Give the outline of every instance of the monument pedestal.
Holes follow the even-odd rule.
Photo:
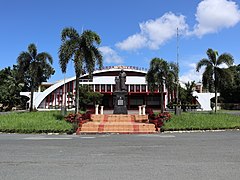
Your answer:
[[[128,114],[126,102],[126,95],[129,94],[125,91],[117,91],[113,92],[115,102],[114,100],[114,109],[113,114]]]

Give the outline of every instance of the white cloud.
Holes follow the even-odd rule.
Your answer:
[[[162,16],[154,20],[151,19],[145,22],[139,23],[140,32],[132,35],[127,38],[121,42],[116,43],[117,47],[123,50],[137,50],[142,48],[157,49],[166,42],[172,38],[176,36],[176,30],[178,27],[180,35],[195,35],[199,37],[211,33],[215,33],[219,31],[224,28],[229,28],[234,26],[240,22],[240,11],[238,6],[236,2],[229,0],[202,0],[198,5],[195,16],[197,22],[191,32],[189,31],[189,27],[185,20],[185,16],[181,15],[176,15],[171,12],[166,13]]]
[[[103,58],[105,62],[106,63],[108,64],[113,63],[118,65],[123,63],[123,59],[118,55],[116,51],[115,51],[111,48],[107,46],[101,46],[103,47],[99,47],[99,50],[102,52]]]
[[[194,31],[191,33],[200,37],[206,34],[210,33],[214,33],[224,28],[227,28],[235,26],[240,20],[240,11],[236,2],[231,1],[227,0],[204,0],[198,4],[197,11],[195,15],[196,17],[196,21],[198,22],[194,27]]]
[[[154,20],[149,20],[145,22],[139,24],[140,30],[140,32],[128,37],[127,39],[123,41],[116,44],[117,47],[123,50],[135,50],[140,49],[146,47],[152,49],[157,49],[167,41],[171,39],[172,37],[176,36],[176,32],[177,28],[179,29],[179,33],[182,34],[186,33],[188,29],[188,26],[185,21],[185,17],[182,15],[178,16],[170,12],[165,14],[161,17]]]
[[[192,63],[188,65],[188,69],[189,67],[188,71],[187,71],[182,75],[179,77],[180,81],[180,82],[185,83],[193,81],[198,82],[202,80],[202,76],[204,69],[205,68],[201,68],[199,72],[196,72],[196,63]]]
[[[130,36],[125,40],[122,42],[117,43],[116,46],[121,49],[124,50],[132,50],[139,49],[144,47],[147,41],[146,37],[142,36],[144,35],[139,34],[135,34],[131,36]]]

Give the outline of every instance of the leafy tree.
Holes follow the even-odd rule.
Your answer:
[[[85,31],[80,35],[74,28],[64,28],[62,31],[61,36],[62,44],[60,47],[59,52],[60,66],[62,70],[63,73],[67,73],[66,72],[67,65],[70,60],[73,60],[74,64],[75,71],[76,77],[76,89],[75,108],[75,112],[76,114],[79,110],[79,81],[80,75],[84,72],[88,72],[89,74],[89,78],[91,78],[95,67],[95,64],[98,64],[99,67],[102,68],[102,56],[96,45],[99,45],[101,42],[99,35],[94,32],[89,30]]]
[[[91,103],[96,104],[100,104],[102,100],[103,94],[102,94],[99,92],[94,92],[94,91],[89,89],[88,85],[80,85],[79,88],[80,95],[79,96],[79,103],[80,105],[82,110],[86,110],[86,106]]]
[[[33,102],[34,92],[40,84],[50,78],[54,73],[55,72],[51,65],[53,61],[52,56],[46,52],[42,52],[38,54],[36,45],[32,43],[28,47],[28,51],[25,51],[21,52],[17,59],[18,64],[19,68],[19,74],[22,79],[22,81],[26,81],[31,90],[31,94],[30,111],[34,110],[33,109]]]
[[[204,58],[199,61],[196,67],[196,71],[199,72],[200,68],[204,66],[206,66],[205,70],[203,74],[202,80],[203,82],[203,86],[211,91],[212,91],[212,87],[214,84],[215,100],[215,114],[217,110],[217,92],[222,82],[227,79],[230,81],[231,81],[231,73],[225,69],[219,67],[220,65],[225,64],[228,66],[230,66],[232,65],[234,61],[232,55],[228,54],[229,53],[224,53],[220,55],[218,55],[218,52],[211,49],[208,49],[206,55],[207,53],[208,59]]]
[[[224,81],[223,84],[220,89],[221,96],[224,103],[239,103],[240,101],[240,68],[240,64],[238,65],[232,66],[227,69],[229,71],[230,71],[233,76],[233,81]]]
[[[25,104],[26,100],[21,95],[20,97],[20,93],[24,88],[24,84],[19,81],[18,74],[17,66],[15,64],[12,69],[9,67],[6,68],[1,70],[0,73],[0,80],[1,78],[0,85],[0,104],[1,102],[2,106],[6,108],[6,110],[11,110],[13,106],[17,106],[23,104],[21,103]]]
[[[158,58],[153,58],[150,63],[150,67],[147,73],[146,78],[149,87],[151,91],[153,91],[157,89],[159,89],[161,94],[160,102],[161,106],[161,113],[164,112],[164,97],[163,93],[164,89],[164,84],[169,73],[169,64],[165,60]]]

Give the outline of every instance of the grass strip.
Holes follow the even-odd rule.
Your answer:
[[[13,133],[73,133],[73,128],[72,124],[66,122],[61,115],[61,112],[57,111],[49,111],[45,112],[35,112],[13,113],[5,114],[0,116],[0,132]],[[240,128],[240,116],[223,113],[216,113],[218,114],[210,113],[198,113],[200,112],[192,113],[183,113],[179,116],[172,115],[172,119],[168,122],[167,121],[161,129],[170,131],[177,130],[206,130],[229,129],[235,129]]]
[[[1,115],[0,116],[0,132],[19,133],[70,133],[72,130],[72,126],[71,124],[66,122],[61,115],[61,113],[57,111],[50,111],[46,112],[32,112],[16,113],[12,113]]]
[[[240,128],[240,116],[230,114],[220,113],[214,114],[216,113],[199,113],[195,112],[197,113],[183,113],[179,116],[177,116],[173,115],[171,120],[170,121],[165,123],[163,127],[163,130],[173,131],[174,130],[207,130],[228,129],[236,129]]]

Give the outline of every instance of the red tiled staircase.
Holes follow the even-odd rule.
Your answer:
[[[149,124],[148,121],[148,116],[146,115],[123,115],[125,114],[118,115],[115,114],[111,115],[92,115],[91,120],[80,127],[79,128],[77,132],[80,134],[81,133],[85,134],[86,133],[110,133],[129,134],[141,134],[156,133],[154,124]]]

